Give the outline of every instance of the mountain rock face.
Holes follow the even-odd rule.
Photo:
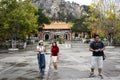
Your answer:
[[[68,20],[74,18],[78,18],[83,14],[85,13],[84,8],[78,4],[76,3],[65,2],[64,0],[33,0],[33,3],[38,6],[38,7],[43,9],[43,13],[45,13],[45,15],[55,20],[59,20],[63,21]]]

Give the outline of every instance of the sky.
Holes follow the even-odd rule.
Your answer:
[[[66,0],[64,1],[68,1],[72,2],[72,1],[80,4],[81,5],[90,5],[92,1],[93,0]]]

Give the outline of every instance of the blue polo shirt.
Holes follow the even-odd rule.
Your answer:
[[[100,49],[104,48],[104,46],[103,42],[99,41],[99,42],[92,41],[94,42],[91,42],[90,47],[94,50]],[[93,56],[103,56],[103,51],[99,51],[97,52],[93,51],[92,55],[93,53]]]

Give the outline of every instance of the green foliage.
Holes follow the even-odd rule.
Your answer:
[[[41,9],[39,9],[35,6],[31,2],[30,0],[23,0],[25,1],[21,0],[1,0],[0,5],[0,39],[25,39],[27,35],[30,35],[32,33],[36,33],[38,32],[37,28],[38,30],[38,26],[41,26],[44,27],[41,25],[45,24],[49,24],[50,22],[48,18],[43,14]]]
[[[99,0],[95,2],[94,1],[93,5],[90,6],[94,9],[90,9],[95,12],[96,9],[98,9],[100,14],[100,17],[97,18],[98,21],[96,22],[99,26],[100,25],[98,28],[101,29],[103,34],[100,35],[104,36],[109,37],[109,34],[111,34],[111,38],[113,38],[113,39],[117,37],[118,37],[120,30],[118,29],[120,20],[119,19],[119,10],[120,4],[118,0]],[[101,23],[99,24],[97,22]]]
[[[91,37],[93,37],[94,34],[100,34],[100,36],[103,36],[104,33],[104,30],[102,30],[102,29],[104,25],[103,24],[104,21],[102,19],[104,19],[104,16],[98,7],[97,7],[98,5],[97,5],[93,3],[93,4],[91,4],[90,8],[89,8],[89,15],[88,15],[89,17],[86,18],[86,23],[88,25],[88,28],[90,30],[90,33],[91,33]],[[101,5],[99,4],[99,5]]]
[[[60,43],[58,44],[62,44],[64,42],[63,38],[57,38],[57,41]]]
[[[30,34],[31,32],[35,31],[38,25],[37,24],[37,16],[34,14],[37,12],[37,8],[28,0],[23,0],[25,1],[19,0],[20,1],[12,0],[1,0],[0,4],[1,10],[2,8],[1,13],[0,20],[2,25],[1,26],[0,31],[1,31],[0,33],[2,33],[3,31],[7,31],[3,33],[8,36],[6,37],[9,39],[22,38],[22,39],[26,37],[26,35]],[[1,37],[5,37],[3,36],[1,35]]]
[[[88,37],[85,42],[85,43],[89,43],[90,41],[90,39]]]
[[[42,12],[42,9],[39,8],[38,11],[38,16],[39,14],[38,21],[39,26],[43,25],[44,24],[50,24],[50,22],[49,18],[45,16]]]
[[[90,13],[89,8],[90,10],[90,6],[84,5],[82,5],[82,6],[86,12],[87,13],[89,14]]]
[[[42,31],[42,30],[44,26],[44,24],[50,24],[51,22],[49,18],[45,16],[42,12],[42,9],[39,8],[37,13],[38,17],[38,18],[37,22],[39,27],[38,26],[38,31]]]
[[[77,19],[75,20],[73,25],[71,29],[72,29],[73,32],[88,32],[89,31],[87,26],[84,21],[86,21],[84,20],[88,17],[87,16],[83,16],[79,19]]]
[[[92,21],[89,20],[90,17],[92,13],[90,10],[90,6],[82,5],[82,6],[84,9],[86,13],[87,14],[83,14],[79,19],[74,20],[74,23],[71,29],[72,29],[73,32],[90,32],[91,30],[89,27],[89,26]]]
[[[120,36],[117,35],[114,39],[113,41],[114,45],[119,45],[120,47]]]

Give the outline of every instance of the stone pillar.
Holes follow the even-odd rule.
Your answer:
[[[43,40],[43,32],[39,32],[38,38],[40,39],[38,40]]]
[[[71,31],[70,34],[70,40],[73,40],[73,36]]]

